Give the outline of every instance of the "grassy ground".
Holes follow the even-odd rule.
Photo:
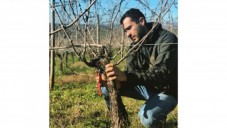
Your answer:
[[[56,73],[55,88],[50,91],[50,128],[107,128],[110,126],[109,113],[106,107],[105,102],[102,97],[99,97],[97,91],[94,79],[94,69],[90,68],[86,66],[81,62],[76,61],[76,63],[70,65],[72,68],[74,70],[81,73],[82,75],[71,74],[71,70],[65,69],[65,73],[61,74],[57,67],[59,59],[57,60],[56,67]],[[126,107],[128,113],[132,128],[143,128],[142,124],[141,124],[137,115],[138,111],[140,107],[145,101],[140,101],[129,98],[123,97],[123,101]],[[169,114],[167,118],[167,123],[162,127],[167,128],[177,128],[177,108]]]

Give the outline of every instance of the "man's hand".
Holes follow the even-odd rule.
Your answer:
[[[127,79],[126,74],[123,72],[117,67],[112,64],[107,64],[105,67],[106,74],[110,81],[111,80],[126,81]]]

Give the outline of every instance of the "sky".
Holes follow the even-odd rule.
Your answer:
[[[148,8],[147,8],[139,2],[136,0],[124,0],[122,3],[122,4],[119,16],[124,15],[122,14],[128,10],[128,9],[133,8],[137,8],[141,10],[144,14],[147,19],[147,21],[153,21],[157,18],[151,17],[151,13]],[[101,19],[101,23],[104,22],[104,23],[110,19],[109,16],[104,14],[107,13],[109,9],[112,9],[115,4],[120,2],[120,0],[115,0],[117,1],[111,0],[97,0],[99,6],[98,7],[99,14],[102,16]],[[170,9],[170,13],[168,13],[165,15],[164,20],[168,20],[168,17],[171,12],[172,17],[177,23],[178,17],[178,7],[175,7],[179,4],[175,4],[176,6],[172,6]],[[149,1],[149,9],[150,7],[153,11],[156,8],[160,0],[146,0]],[[83,9],[84,10],[88,5],[83,2],[80,0],[80,3]],[[169,4],[173,2],[173,0],[169,0],[168,2]],[[91,7],[91,12],[93,11],[94,13],[94,8]],[[175,3],[178,3],[178,0],[175,0]],[[59,2],[59,0],[56,0],[56,2]],[[163,2],[165,2],[164,0]],[[50,16],[50,13],[49,14]]]
[[[124,0],[124,2],[122,4],[122,9],[124,10],[121,10],[121,15],[129,9],[132,8],[137,8],[141,10],[145,15],[149,22],[150,19],[151,21],[151,14],[147,8],[136,0]],[[103,7],[107,9],[107,8],[111,8],[114,7],[110,5],[113,5],[112,1],[106,0],[102,0],[101,5]],[[148,3],[150,8],[153,9],[157,6],[160,0],[146,0],[150,2]],[[178,9],[174,6],[172,6],[170,10],[173,17],[174,18],[178,17]],[[169,0],[168,3],[172,3],[172,0]],[[178,3],[178,0],[175,0],[175,3]],[[167,13],[165,18],[164,16],[164,19],[167,19]],[[116,0],[118,1],[120,0]],[[177,7],[177,4],[176,5]]]

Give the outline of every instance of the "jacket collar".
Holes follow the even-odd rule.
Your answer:
[[[154,31],[150,33],[144,43],[145,44],[152,44],[156,41],[156,37],[157,38],[159,34],[162,29],[162,25],[159,23],[158,23],[153,30]],[[154,24],[154,22],[149,22],[151,23],[147,23],[148,30],[151,30]]]

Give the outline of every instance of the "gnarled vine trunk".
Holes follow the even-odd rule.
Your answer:
[[[130,122],[129,123],[127,112],[123,104],[121,97],[118,93],[117,88],[118,84],[120,84],[119,82],[115,81],[108,81],[107,86],[109,92],[110,102],[110,107],[111,123],[111,127],[114,128],[127,128],[129,126]]]

